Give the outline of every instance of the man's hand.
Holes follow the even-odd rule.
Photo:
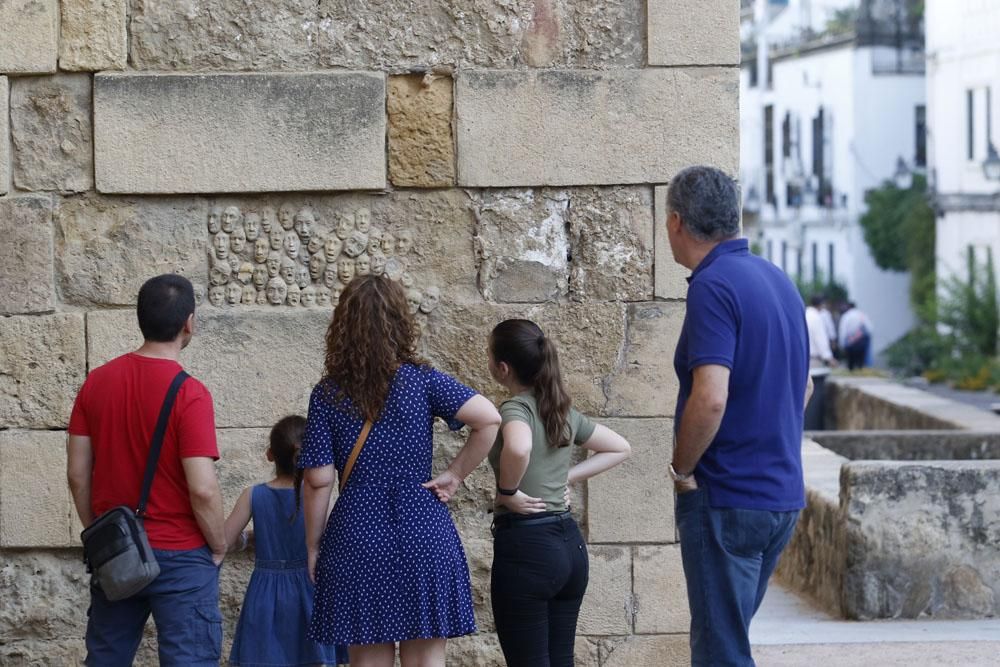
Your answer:
[[[695,477],[692,475],[686,479],[675,481],[674,485],[676,494],[681,495],[698,489],[698,485]]]
[[[518,514],[531,514],[544,512],[546,508],[546,503],[540,498],[533,498],[518,490],[513,496],[497,495],[497,504],[506,508],[512,512]]]
[[[217,568],[221,566],[226,556],[226,552],[224,551],[220,553],[213,550],[212,554],[212,558],[213,562]]]

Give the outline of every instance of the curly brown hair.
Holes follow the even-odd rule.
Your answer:
[[[409,309],[404,292],[398,284],[382,276],[356,276],[343,291],[326,334],[325,375],[337,387],[330,400],[341,406],[349,399],[356,414],[374,422],[381,411],[397,369],[402,364],[426,365],[416,352],[419,328]]]

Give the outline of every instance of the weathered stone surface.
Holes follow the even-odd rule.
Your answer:
[[[672,455],[673,421],[668,419],[606,419],[603,423],[626,438],[632,447],[632,455],[626,462],[611,471],[588,480],[588,525],[590,542],[597,543],[632,542],[666,543],[675,541],[674,518],[674,494],[667,470]]]
[[[70,515],[72,504],[66,481],[66,436],[65,432],[7,430],[0,432],[0,547],[36,547],[69,546],[78,543],[71,531]]]
[[[715,68],[620,70],[612,72],[574,71],[464,71],[458,76],[456,98],[458,162],[458,183],[464,186],[592,185],[667,182],[675,172],[692,163],[711,164],[734,174],[738,165],[737,69]]]
[[[9,188],[10,176],[10,152],[9,141],[6,140],[0,141],[0,195],[6,194]],[[0,109],[9,109],[9,83],[8,78],[4,76],[0,76]],[[9,136],[9,113],[0,113],[0,136],[5,138]]]
[[[221,428],[269,428],[284,415],[291,413],[306,414],[310,391],[322,375],[325,334],[330,313],[317,309],[224,311],[205,307],[197,311],[198,325],[194,339],[181,357],[185,369],[205,384],[214,397],[217,426]],[[132,309],[115,311],[95,311],[88,313],[88,337],[89,367],[93,368],[141,345],[141,338]]]
[[[60,69],[74,71],[120,70],[125,68],[127,57],[126,0],[61,0],[61,10],[59,62]]]
[[[496,324],[508,318],[523,317],[537,322],[549,336],[558,341],[564,381],[576,407],[585,413],[599,414],[605,402],[602,382],[614,369],[623,343],[625,318],[623,305],[614,303],[587,304],[505,305],[470,304],[466,305],[443,304],[428,321],[423,342],[425,353],[439,368],[456,376],[494,400],[500,400],[502,390],[489,375],[486,354],[487,336]]]
[[[648,63],[654,66],[705,65],[738,65],[740,61],[740,4],[726,0],[649,0],[648,5]]]
[[[934,430],[911,431],[907,430],[868,430],[864,431],[827,431],[813,432],[808,435],[823,447],[851,460],[904,460],[911,461],[1000,459],[1000,431]]]
[[[679,545],[664,546],[635,546],[633,565],[634,570],[635,620],[635,632],[640,634],[687,633],[689,628],[690,618],[687,600],[687,591],[682,565]]]
[[[613,644],[603,663],[604,667],[686,667],[691,664],[690,650],[687,635],[654,635],[652,636],[632,636]]]
[[[428,75],[393,76],[389,79],[387,108],[388,112],[389,178],[396,187],[445,187],[455,184],[455,158],[452,120],[453,82],[450,76]]]
[[[5,38],[0,41],[0,73],[25,74],[54,72],[56,68],[58,33],[58,0],[9,0],[0,4],[0,24],[3,28]]]
[[[502,652],[497,637],[494,633],[481,631],[477,634],[449,640],[447,644],[447,664],[465,667],[498,667],[505,664]]]
[[[28,428],[41,429],[64,428],[67,424],[75,395],[84,378],[86,352],[83,314],[54,314],[42,316],[13,316],[0,319],[0,424],[8,428]]]
[[[606,409],[608,414],[626,416],[670,416],[674,414],[679,384],[673,365],[674,353],[684,319],[684,305],[680,303],[650,302],[629,305],[625,351],[619,367],[607,383],[608,402]]]
[[[270,428],[253,429],[218,429],[217,435],[220,457],[218,465],[218,475],[223,497],[223,504],[227,515],[244,489],[268,481],[274,477],[274,466],[266,460]],[[306,410],[302,409],[301,415],[306,417]],[[289,409],[289,414],[295,414],[293,410]]]
[[[13,149],[14,182],[17,187],[26,190],[84,191],[93,188],[93,135],[91,119],[92,98],[90,76],[85,74],[66,74],[53,76],[17,78],[11,82],[11,133]]]
[[[172,193],[376,189],[385,187],[385,78],[381,73],[333,72],[309,74],[228,74],[176,75],[103,74],[94,77],[95,157],[98,191],[118,193]]]
[[[205,229],[206,202],[202,200],[109,197],[96,194],[61,199],[56,212],[58,281],[62,299],[68,303],[82,305],[128,305],[135,304],[139,288],[145,280],[163,273],[180,273],[201,286],[207,284],[209,242],[210,238]]]
[[[655,210],[653,228],[655,250],[654,271],[655,285],[654,292],[656,298],[669,299],[685,299],[687,292],[687,284],[686,279],[690,272],[674,260],[667,233],[666,222],[668,214],[667,203],[667,196],[668,186],[657,186],[654,190]]]
[[[0,237],[5,239],[6,250],[4,261],[0,263],[0,314],[32,313],[50,311],[54,306],[53,272],[52,203],[48,197],[26,196],[0,199]]]
[[[282,0],[249,6],[237,0],[214,0],[193,10],[175,4],[140,0],[131,4],[131,57],[138,70],[303,70],[325,68],[350,68],[399,71],[440,64],[462,67],[499,67],[538,66],[591,68],[643,66],[645,6],[640,0],[586,0],[570,3],[547,0],[474,0],[461,4],[440,0],[417,3],[390,0],[370,7],[342,0]]]
[[[580,611],[577,630],[579,635],[607,635],[626,634],[631,632],[633,608],[632,589],[632,566],[630,549],[626,546],[602,546],[590,545],[588,549],[590,565],[590,578],[587,592]]]
[[[599,667],[600,661],[600,645],[598,640],[578,636],[575,643],[574,658],[574,663],[575,667]]]

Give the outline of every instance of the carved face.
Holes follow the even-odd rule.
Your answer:
[[[246,285],[243,289],[241,304],[246,305],[253,305],[256,301],[257,295],[257,291],[253,285]]]
[[[350,257],[355,258],[364,253],[367,248],[367,236],[366,236],[360,232],[355,232],[345,241],[344,252]]]
[[[287,284],[280,278],[271,278],[267,285],[266,291],[268,303],[275,305],[281,305],[285,302],[287,294]]]
[[[255,213],[247,213],[244,217],[244,230],[248,241],[255,241],[259,238],[261,230],[261,222],[259,214]]]
[[[242,253],[246,246],[247,240],[246,234],[242,226],[235,228],[233,232],[230,236],[230,244],[231,250],[235,253]]]
[[[436,287],[431,286],[424,291],[423,298],[420,303],[419,310],[427,315],[434,310],[438,305],[440,300],[440,290]]]
[[[281,256],[279,253],[272,251],[269,255],[266,262],[266,266],[269,277],[273,278],[279,275],[281,267]]]
[[[287,257],[294,259],[298,257],[301,246],[301,243],[298,236],[293,231],[285,233],[282,246]]]
[[[278,226],[274,226],[269,234],[269,242],[271,250],[281,250],[283,241],[286,233]]]
[[[280,276],[288,286],[295,283],[296,265],[294,261],[286,257],[281,260],[280,272]]]
[[[371,225],[371,214],[369,209],[365,208],[359,208],[355,214],[355,222],[357,230],[365,234],[369,232]]]
[[[386,258],[380,251],[370,256],[370,273],[373,275],[381,275],[385,270]]]
[[[338,282],[337,274],[339,273],[336,262],[331,264],[328,264],[323,274],[323,283],[326,287],[331,288]]]
[[[239,271],[239,269],[242,263],[240,257],[234,254],[230,253],[225,261],[230,265],[231,272],[231,276],[236,277]]]
[[[337,262],[337,275],[339,280],[345,285],[353,279],[355,274],[355,263],[353,259],[347,258],[343,258]]]
[[[335,305],[339,304],[339,300],[346,286],[338,282],[331,288],[331,302]]]
[[[297,284],[300,289],[304,288],[310,284],[310,276],[309,269],[303,265],[299,265],[295,271],[295,284]]]
[[[225,285],[228,281],[231,275],[231,268],[227,262],[224,261],[214,262],[210,270],[210,284],[217,286]]]
[[[368,239],[367,252],[370,256],[372,256],[377,253],[381,253],[381,248],[382,232],[376,228],[372,228],[369,233]]]
[[[239,304],[242,298],[242,294],[243,290],[241,285],[236,282],[231,282],[226,287],[226,300],[228,304],[233,305]]]
[[[307,208],[303,208],[295,215],[294,222],[294,229],[303,243],[308,243],[312,236],[312,229],[315,223],[315,218],[311,209]]]
[[[266,261],[270,248],[269,241],[261,236],[254,243],[254,261],[261,264]]]
[[[340,254],[343,247],[343,242],[339,237],[334,236],[331,237],[325,242],[324,247],[325,257],[327,262],[336,262],[338,257]]]
[[[316,304],[316,288],[311,285],[307,285],[301,292],[301,302],[304,307],[314,307]]]
[[[310,254],[315,255],[322,251],[326,240],[322,237],[314,234],[309,240],[307,244],[307,249]]]
[[[293,207],[289,204],[285,204],[280,207],[278,214],[278,220],[282,229],[286,231],[293,229],[294,223],[294,216],[295,212]]]
[[[217,259],[226,259],[229,255],[230,240],[228,235],[226,233],[220,232],[213,239],[213,247],[215,251],[215,255]]]
[[[261,210],[261,229],[264,234],[269,234],[276,223],[276,213],[273,207],[268,206]]]
[[[400,255],[405,255],[409,253],[413,246],[413,232],[410,230],[400,230],[397,240],[397,250]]]
[[[415,283],[413,276],[409,272],[404,272],[400,278],[401,285],[405,288],[412,288]]]
[[[321,286],[316,289],[316,304],[320,307],[326,307],[330,306],[331,293],[329,287]]]
[[[256,300],[257,305],[267,305],[268,303],[266,288],[264,289],[258,290]]]
[[[196,307],[203,305],[205,298],[205,287],[198,283],[193,283],[192,285],[194,293],[195,303]]]
[[[311,280],[317,282],[321,281],[327,266],[327,263],[325,259],[322,255],[314,255],[310,261],[308,272]]]
[[[352,214],[344,214],[339,218],[335,232],[337,237],[342,240],[346,240],[354,231],[354,219]]]
[[[395,237],[390,233],[386,232],[383,236],[381,242],[381,248],[384,255],[391,256],[395,251]]]
[[[253,267],[249,262],[245,262],[240,265],[237,274],[237,278],[240,283],[244,285],[250,283],[253,273]]]
[[[356,258],[356,271],[357,275],[365,276],[370,274],[371,265],[369,255],[363,254]]]
[[[406,292],[406,298],[410,313],[415,315],[418,311],[423,298],[420,291],[415,289],[408,289]]]
[[[254,268],[252,276],[252,281],[255,288],[259,290],[265,289],[269,277],[268,272],[266,267],[262,265],[259,265]]]
[[[227,233],[232,233],[238,225],[240,221],[240,211],[238,207],[230,206],[223,211],[221,218],[221,222],[222,230]]]
[[[209,290],[208,296],[210,304],[216,307],[220,307],[225,303],[226,291],[222,285],[213,285]]]
[[[300,303],[301,292],[299,287],[294,283],[289,285],[287,289],[286,303],[290,306],[298,306]]]
[[[394,281],[400,281],[405,270],[405,267],[399,259],[395,257],[390,257],[386,259],[385,270],[385,276]]]
[[[210,234],[217,234],[221,229],[221,216],[222,212],[220,207],[216,206],[211,208],[208,214],[208,230]]]

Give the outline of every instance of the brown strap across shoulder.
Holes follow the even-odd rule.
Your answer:
[[[366,420],[355,444],[347,460],[339,481],[339,491],[342,492],[350,476],[357,459],[364,445],[373,426],[372,420]]]

